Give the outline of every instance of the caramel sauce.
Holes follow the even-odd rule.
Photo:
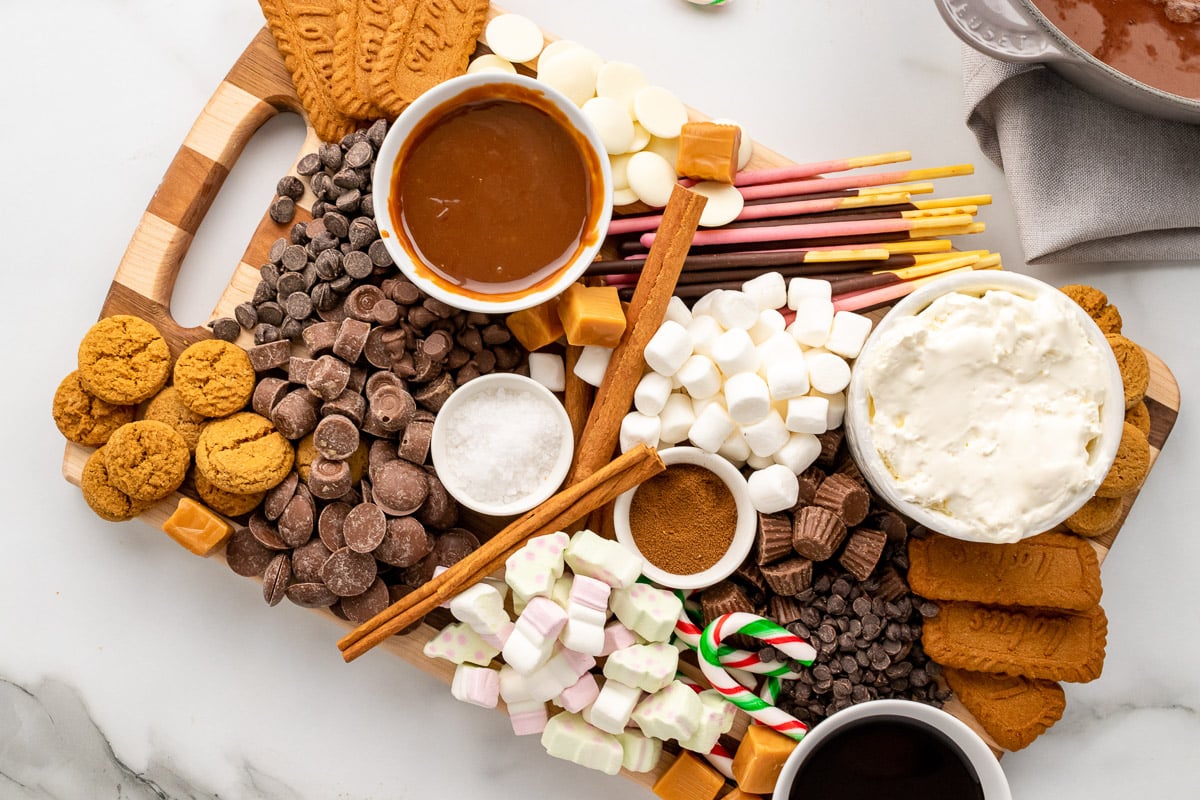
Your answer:
[[[1163,91],[1189,98],[1200,99],[1200,23],[1176,23],[1166,17],[1163,5],[1147,0],[1032,0],[1033,4],[1068,38],[1103,62],[1136,80]]]
[[[603,204],[602,168],[584,136],[540,93],[516,85],[478,87],[464,92],[435,109],[408,137],[393,169],[389,214],[401,241],[421,275],[463,296],[496,300],[512,299],[552,283],[600,234],[597,223]]]

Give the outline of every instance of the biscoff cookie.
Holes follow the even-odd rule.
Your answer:
[[[1122,319],[1116,306],[1109,303],[1106,294],[1095,287],[1079,284],[1074,284],[1061,287],[1061,291],[1065,294],[1084,310],[1104,333],[1120,333],[1122,328]]]
[[[106,463],[110,480],[114,486],[136,500],[152,502],[170,494],[182,484],[191,462],[190,453],[182,435],[166,424],[155,420],[139,420],[123,426],[113,433],[106,446]]]
[[[939,664],[974,671],[1020,675],[1053,681],[1088,682],[1100,676],[1102,670],[1106,645],[1107,619],[1100,605],[1081,613],[992,607],[966,602],[939,603],[939,614],[923,622],[922,644],[927,655]]]
[[[1127,421],[1123,426],[1122,437],[1112,466],[1096,491],[1096,497],[1117,498],[1137,490],[1141,487],[1148,473],[1150,465],[1150,447],[1147,437]]]
[[[135,405],[115,405],[89,394],[83,387],[79,379],[78,371],[73,371],[62,380],[55,392],[52,404],[52,416],[58,429],[69,441],[86,446],[96,446],[104,444],[115,430],[126,423],[133,421],[136,410]]]
[[[133,405],[149,398],[165,385],[170,372],[171,356],[166,342],[152,324],[132,315],[116,315],[101,320],[91,327],[81,341],[78,352],[78,374],[81,385],[90,394],[115,405]]]
[[[1004,675],[976,672],[944,667],[943,674],[947,683],[958,698],[979,722],[996,743],[1006,750],[1015,751],[1025,748],[1060,719],[1065,709],[1065,694],[1061,685],[1053,681],[1039,680],[1017,675]]]
[[[248,355],[240,346],[218,339],[209,339],[192,344],[181,353],[176,361],[173,373],[173,383],[179,394],[179,398],[190,410],[208,417],[226,416],[244,408],[251,398],[255,385],[255,372]]]
[[[191,410],[184,404],[176,387],[168,385],[152,398],[142,414],[142,418],[162,422],[172,427],[184,438],[190,453],[194,453],[202,429],[208,422],[208,418]]]
[[[1101,535],[1109,531],[1120,522],[1123,503],[1120,497],[1107,498],[1101,497],[1092,497],[1081,508],[1065,520],[1063,524],[1076,535],[1089,538]]]
[[[224,491],[239,494],[249,494],[270,489],[283,480],[291,470],[295,456],[291,443],[279,433],[268,419],[252,412],[240,412],[229,417],[211,422],[202,433],[196,449],[196,469],[216,487]]]
[[[1120,334],[1108,334],[1106,338],[1112,349],[1120,370],[1125,392],[1125,408],[1128,409],[1144,399],[1149,384],[1149,363],[1144,351],[1135,343]]]
[[[261,503],[265,495],[265,491],[261,491],[245,494],[234,493],[225,491],[215,486],[198,469],[193,472],[193,482],[197,493],[207,506],[218,512],[231,517],[235,517],[250,513]]]
[[[1125,417],[1125,421],[1135,427],[1148,437],[1151,431],[1151,420],[1148,408],[1144,400],[1135,404],[1126,411]]]
[[[334,64],[332,90],[335,103],[342,114],[359,119],[369,119],[380,115],[380,111],[371,101],[371,73],[380,50],[388,27],[396,15],[408,16],[407,3],[396,0],[338,0],[338,13],[334,44]]]
[[[113,485],[108,474],[106,447],[100,447],[89,456],[82,471],[80,484],[84,500],[97,515],[106,520],[114,522],[126,521],[135,517],[147,509],[151,504],[134,499]]]

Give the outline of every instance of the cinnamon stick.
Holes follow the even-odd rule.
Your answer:
[[[575,461],[567,479],[568,484],[584,479],[609,460],[617,446],[621,421],[632,405],[633,395],[644,369],[643,354],[646,345],[661,323],[681,272],[706,201],[704,196],[678,185],[672,191],[657,238],[647,258],[631,300],[627,316],[631,322],[615,350],[593,403],[583,432],[577,441]]]
[[[346,662],[352,661],[392,635],[414,623],[432,610],[501,567],[507,558],[533,536],[560,530],[657,474],[666,468],[656,451],[644,445],[639,445],[595,471],[584,479],[560,492],[510,524],[462,560],[350,632],[337,643]]]
[[[574,370],[582,350],[581,346],[567,345],[565,349],[565,382],[563,404],[571,424],[574,441],[578,443],[582,434],[592,399],[592,387],[576,375]]]

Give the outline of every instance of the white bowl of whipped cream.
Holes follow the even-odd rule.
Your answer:
[[[921,288],[898,303],[876,327],[856,361],[847,399],[846,434],[852,455],[874,490],[898,511],[930,529],[959,539],[1006,544],[1052,529],[1081,507],[1094,493],[1114,461],[1124,422],[1124,397],[1119,368],[1102,332],[1081,308],[1054,287],[1024,275],[994,270],[950,275]]]

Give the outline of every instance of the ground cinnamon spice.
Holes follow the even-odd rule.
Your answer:
[[[636,545],[646,559],[656,567],[675,575],[690,575],[709,569],[724,555],[732,543],[737,520],[736,504],[732,492],[719,476],[704,467],[690,464],[678,464],[671,466],[642,485],[634,495],[629,512],[630,529]]]

